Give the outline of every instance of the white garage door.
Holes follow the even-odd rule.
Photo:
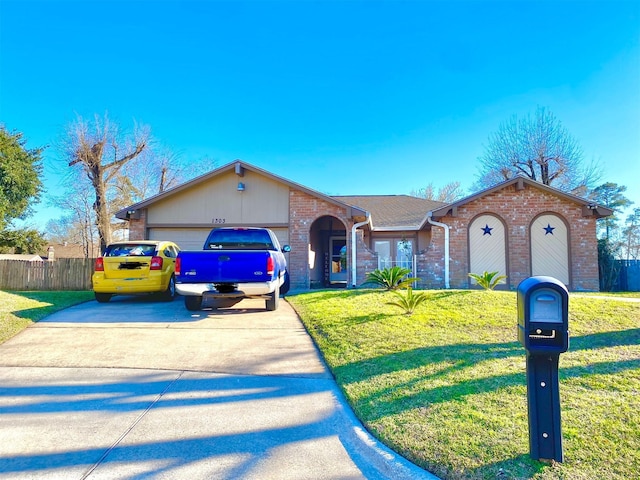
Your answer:
[[[182,250],[201,250],[211,229],[207,228],[151,228],[149,231],[149,240],[166,240],[175,242]],[[282,246],[289,244],[289,235],[288,228],[271,228]]]
[[[569,264],[568,241],[568,233],[566,225],[562,219],[556,215],[552,214],[545,214],[535,219],[531,226],[531,239],[532,271],[532,276],[542,275],[554,277],[566,285],[569,285]]]
[[[166,240],[175,242],[182,250],[201,250],[211,229],[191,228],[151,228],[149,231],[149,240]]]
[[[470,273],[478,274],[480,275],[485,272],[498,272],[498,275],[507,275],[506,268],[506,251],[505,230],[504,225],[499,218],[493,215],[481,215],[472,222],[469,228]],[[474,279],[471,283],[475,283]]]

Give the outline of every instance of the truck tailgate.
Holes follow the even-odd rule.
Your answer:
[[[194,252],[180,251],[180,275],[175,279],[180,283],[241,283],[264,282],[271,280],[271,274],[267,274],[267,260],[270,256],[269,251],[233,250],[225,250],[224,252],[208,251]]]

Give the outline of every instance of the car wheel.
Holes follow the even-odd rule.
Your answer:
[[[284,281],[280,289],[280,293],[283,295],[287,294],[290,288],[290,277],[288,271],[285,271],[284,277]]]
[[[269,311],[273,311],[277,310],[279,302],[280,291],[280,287],[276,285],[275,291],[271,293],[269,298],[266,301],[266,310]]]
[[[163,293],[162,291],[162,299],[166,301],[171,301],[175,298],[176,292],[175,279],[173,275],[172,275],[169,281],[167,288]]]
[[[197,311],[201,309],[202,303],[202,296],[185,296],[185,305],[187,309],[188,310],[193,311]]]
[[[105,303],[109,302],[112,296],[112,294],[104,293],[97,293],[96,291],[95,296],[96,300],[100,303]]]

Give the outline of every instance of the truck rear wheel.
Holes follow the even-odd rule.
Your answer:
[[[284,277],[284,281],[281,287],[281,294],[285,296],[288,292],[290,288],[290,279],[288,271],[285,271]]]
[[[185,296],[185,305],[188,311],[197,311],[201,309],[202,303],[202,296]]]
[[[269,297],[266,301],[266,310],[269,311],[273,311],[277,310],[279,302],[280,290],[280,289],[279,285],[277,285],[274,291],[270,295],[270,299]]]

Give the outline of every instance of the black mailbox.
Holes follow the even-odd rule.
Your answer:
[[[518,339],[530,354],[557,354],[567,352],[569,344],[568,319],[568,291],[564,284],[553,277],[543,276],[535,276],[526,279],[520,283],[517,289]]]

